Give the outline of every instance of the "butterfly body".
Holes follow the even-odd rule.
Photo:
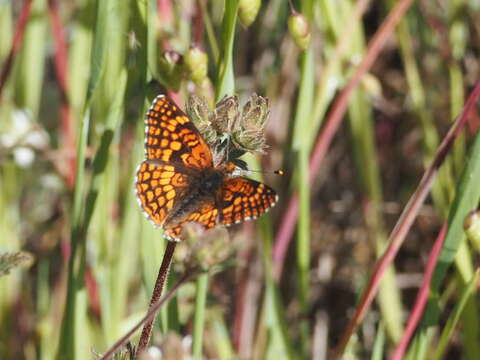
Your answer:
[[[183,222],[188,216],[190,214],[203,205],[209,203],[215,203],[224,180],[225,176],[222,172],[217,170],[208,168],[202,171],[192,171],[188,178],[188,182],[190,185],[188,191],[182,196],[180,196],[177,202],[167,216],[165,222],[165,227],[176,225]]]
[[[274,205],[278,198],[274,190],[266,185],[247,178],[233,175],[234,165],[228,162],[214,167],[210,149],[198,131],[185,114],[167,97],[160,95],[154,101],[146,116],[145,159],[140,165],[137,171],[136,188],[137,198],[141,207],[149,219],[156,225],[164,227],[164,236],[170,240],[180,241],[183,224],[190,222],[196,222],[208,229],[218,224],[229,225],[257,217]]]

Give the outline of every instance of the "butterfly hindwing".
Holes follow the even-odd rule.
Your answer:
[[[278,196],[274,190],[268,186],[254,180],[242,177],[235,177],[225,179],[222,189],[219,202],[221,210],[220,215],[220,222],[227,226],[247,220],[256,218],[267,211],[277,202]]]
[[[165,236],[171,240],[180,241],[181,233],[184,224],[191,222],[195,222],[201,225],[205,229],[209,229],[213,227],[218,223],[219,210],[214,206],[213,197],[211,202],[207,202],[201,205],[198,210],[195,210],[189,214],[189,216],[183,221],[173,227],[167,227],[165,230]]]
[[[187,190],[190,183],[188,176],[180,171],[181,167],[170,164],[157,164],[152,161],[146,160],[141,163],[137,170],[136,179],[136,192],[139,203],[149,219],[157,226],[162,226],[170,210],[171,211],[179,199]]]

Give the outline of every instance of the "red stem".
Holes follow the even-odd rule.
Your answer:
[[[189,269],[178,281],[175,285],[171,287],[165,295],[154,304],[150,307],[146,315],[128,332],[113,345],[109,349],[99,360],[106,360],[113,356],[115,352],[119,350],[122,346],[126,344],[131,336],[144,324],[149,321],[153,319],[160,308],[164,303],[170,299],[179,288],[184,283],[195,275],[199,273],[198,270]]]
[[[317,175],[326,152],[330,145],[334,136],[341,124],[348,105],[349,97],[358,85],[365,74],[371,67],[383,48],[388,38],[402,17],[412,4],[413,0],[400,0],[384,21],[370,42],[365,56],[359,65],[353,77],[338,97],[335,102],[315,146],[310,160],[309,169],[309,180],[312,184]],[[290,200],[275,240],[275,246],[273,252],[274,274],[276,280],[280,278],[289,244],[293,234],[298,216],[298,196],[294,195]]]
[[[168,27],[173,21],[173,13],[171,0],[157,0],[157,6],[158,14],[162,28]],[[164,50],[170,50],[171,48],[169,43],[167,39],[162,39],[162,45]]]
[[[31,10],[32,0],[25,0],[19,17],[11,49],[3,65],[2,70],[0,74],[0,97],[1,99],[2,92],[12,68],[13,61],[22,41],[25,29]]]
[[[447,224],[444,224],[432,248],[427,264],[421,287],[418,292],[417,298],[402,338],[390,360],[399,360],[403,359],[404,354],[411,338],[418,325],[421,318],[428,299],[430,289],[431,279],[441,251],[445,237],[447,228]]]
[[[415,192],[410,199],[390,235],[388,242],[389,246],[378,262],[368,285],[356,309],[353,317],[343,335],[335,351],[336,356],[342,354],[351,336],[355,331],[357,327],[363,319],[375,296],[383,274],[387,267],[391,264],[411,227],[428,193],[432,183],[439,169],[452,146],[455,139],[460,134],[466,123],[471,112],[474,108],[477,100],[480,95],[480,82],[478,82],[475,88],[470,95],[461,115],[457,119],[452,126],[440,145],[431,164],[425,172]]]
[[[68,98],[67,72],[68,64],[68,55],[65,37],[65,32],[60,18],[57,0],[48,0],[50,18],[55,47],[55,66],[57,82],[60,92],[61,98],[60,115],[61,119],[62,139],[64,150],[64,154],[67,154],[68,160],[68,169],[64,174],[68,188],[73,189],[75,178],[76,161],[75,156],[75,147],[70,104]]]
[[[196,44],[201,44],[203,38],[204,26],[201,8],[199,1],[203,1],[201,0],[200,0],[196,2],[195,9],[195,13],[193,17],[193,43]]]
[[[167,244],[161,265],[159,271],[153,292],[150,303],[150,310],[158,302],[161,296],[163,289],[168,273],[176,245],[176,242],[171,241],[167,241]],[[138,347],[137,354],[141,354],[142,351],[147,347],[150,340],[153,324],[155,318],[153,316],[149,321],[145,323],[142,332],[139,342]]]

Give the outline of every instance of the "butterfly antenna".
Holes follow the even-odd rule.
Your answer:
[[[273,171],[255,170],[247,170],[248,172],[252,172],[266,174],[270,174],[272,173],[278,175],[283,175],[285,174],[284,170],[280,169]]]

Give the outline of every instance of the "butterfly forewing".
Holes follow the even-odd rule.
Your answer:
[[[189,119],[173,102],[163,95],[159,95],[154,101],[147,113],[145,119],[146,124],[145,137],[145,154],[147,159],[158,160],[167,163],[177,162],[189,167],[195,168],[200,170],[213,166],[212,155],[210,150],[198,131]]]

